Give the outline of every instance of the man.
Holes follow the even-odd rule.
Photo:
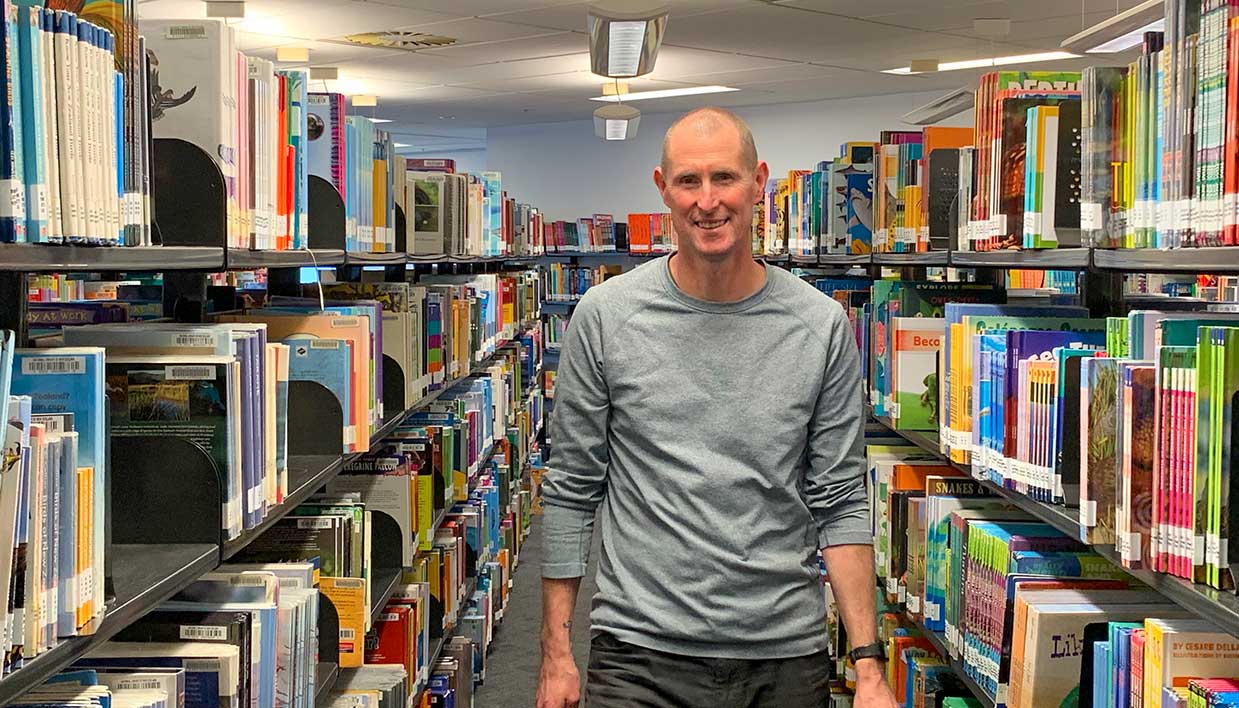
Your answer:
[[[585,694],[587,708],[688,706],[805,708],[823,706],[828,698],[828,649],[816,555],[821,548],[850,641],[858,652],[855,708],[893,708],[875,628],[875,579],[861,448],[863,417],[858,355],[847,317],[836,303],[789,273],[757,263],[750,255],[751,210],[763,197],[768,174],[746,125],[731,112],[707,107],[687,113],[668,130],[654,178],[678,233],[678,251],[587,291],[574,312],[561,356],[552,429],[554,448],[543,484],[544,534],[542,659],[538,708],[577,706],[581,682],[569,645],[573,607],[589,553],[596,510],[603,538]]]

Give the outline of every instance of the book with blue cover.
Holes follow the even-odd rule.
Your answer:
[[[20,54],[17,32],[18,26],[18,7],[9,0],[2,4],[4,17],[0,19],[0,77],[4,80],[6,88],[4,97],[0,97],[0,157],[0,219],[0,242],[26,242],[26,220],[24,178],[25,170],[23,158],[24,150],[22,142],[22,113],[19,64]]]
[[[42,11],[39,7],[22,6],[17,8],[17,37],[23,133],[24,182],[26,205],[26,241],[33,243],[43,243],[49,241],[47,170],[47,158],[45,148],[44,103]]]
[[[11,388],[13,395],[30,396],[32,414],[71,414],[78,437],[78,464],[91,468],[93,497],[100,502],[93,507],[93,527],[99,535],[105,527],[105,481],[107,477],[107,434],[105,412],[104,349],[96,347],[65,347],[33,350],[16,350]],[[103,611],[104,603],[104,587],[99,583],[90,589],[95,612]],[[93,568],[104,568],[104,548],[101,542],[92,549]]]
[[[358,434],[358,424],[352,418],[350,385],[351,377],[351,355],[349,343],[345,340],[309,338],[289,338],[282,342],[290,347],[289,360],[289,381],[311,381],[321,384],[333,393],[340,402],[346,434],[344,442],[347,450],[350,440]]]
[[[160,643],[134,642],[108,642],[101,645],[73,665],[79,668],[112,669],[119,668],[180,668],[185,670],[185,708],[245,708],[239,704],[240,677],[242,671],[237,646],[196,642]]]

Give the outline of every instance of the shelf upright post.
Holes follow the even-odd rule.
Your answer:
[[[206,317],[208,297],[207,293],[208,279],[206,273],[197,271],[166,271],[163,275],[164,286],[163,293],[164,315],[178,322],[200,323],[205,321]]]
[[[15,344],[20,347],[28,346],[28,276],[26,272],[0,272],[0,303],[11,303],[13,306],[6,305],[0,309],[0,329],[7,329],[15,332]]]
[[[1092,317],[1103,317],[1122,314],[1124,273],[1115,271],[1102,271],[1094,268],[1090,268],[1080,274],[1080,283],[1083,293],[1083,302],[1088,308]]]

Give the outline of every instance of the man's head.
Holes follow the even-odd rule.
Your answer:
[[[748,253],[753,206],[763,198],[768,172],[767,164],[759,161],[751,132],[742,119],[725,109],[708,107],[693,110],[675,121],[664,137],[661,162],[654,172],[654,180],[671,212],[681,251],[690,251],[708,258],[722,259],[737,253]]]

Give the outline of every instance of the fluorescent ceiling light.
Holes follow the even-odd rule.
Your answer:
[[[377,106],[377,96],[362,94],[354,95],[351,102],[353,107],[373,107]]]
[[[398,142],[394,142],[393,147],[398,149],[401,148],[411,147],[411,144],[400,143]]]
[[[592,98],[589,100],[607,102],[628,102],[636,100],[654,99],[737,91],[740,89],[725,86],[714,85],[710,86],[703,86],[629,93],[622,96],[601,96]]]
[[[389,123],[392,122],[392,119],[376,118],[371,118],[371,122],[377,124]]]
[[[309,62],[310,49],[306,47],[277,47],[277,61],[282,62]]]
[[[1018,55],[939,63],[938,72],[945,71],[960,70],[1009,65],[1041,62],[1079,58],[1078,54],[1061,51],[1022,55]],[[894,69],[884,70],[883,73],[896,74],[914,74],[909,66]]]
[[[601,76],[625,78],[645,75],[653,70],[660,44],[665,33],[669,12],[667,6],[658,0],[605,0],[589,7],[587,24],[592,72]]]
[[[1081,31],[1063,41],[1060,45],[1062,49],[1073,52],[1102,53],[1122,51],[1139,45],[1144,31],[1160,31],[1164,26],[1164,0],[1146,0],[1139,4]]]
[[[609,141],[629,139],[635,137],[640,121],[640,111],[629,106],[621,105],[612,105],[598,108],[593,115],[596,135]]]
[[[918,108],[904,115],[902,119],[905,123],[916,125],[931,125],[951,117],[974,107],[975,103],[975,94],[970,88],[959,88],[938,98],[926,105]]]

